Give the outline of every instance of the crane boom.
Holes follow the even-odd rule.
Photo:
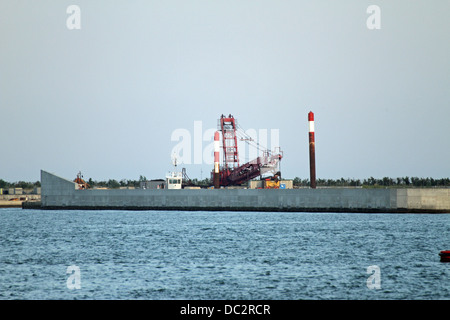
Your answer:
[[[239,157],[236,132],[237,122],[235,118],[230,114],[227,118],[223,114],[219,120],[219,129],[222,133],[223,151],[223,157],[224,161],[220,173],[220,186],[231,186],[240,185],[246,182],[264,174],[277,172],[277,167],[279,162],[282,158],[282,151],[274,154],[267,150],[263,150],[263,155],[242,165],[239,165]]]
[[[236,121],[234,117],[230,114],[227,118],[223,114],[220,119],[220,130],[222,133],[223,147],[223,151],[224,163],[225,169],[234,169],[239,167],[239,162],[237,141],[236,132]]]

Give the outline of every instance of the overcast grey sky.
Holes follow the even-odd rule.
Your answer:
[[[201,121],[203,131],[215,127],[221,114],[233,114],[244,129],[278,129],[280,146],[284,152],[281,170],[284,178],[309,178],[308,137],[307,112],[315,112],[317,178],[415,177],[450,177],[450,19],[450,0],[417,1],[395,0],[302,1],[258,0],[221,1],[217,0],[127,1],[62,1],[0,0],[0,178],[9,181],[37,181],[43,169],[73,180],[79,170],[95,180],[109,179],[161,178],[171,169],[171,152],[177,142],[171,140],[172,132],[183,127],[194,135],[194,121]],[[205,163],[185,165],[191,178],[206,178],[214,166]],[[80,8],[80,29],[68,29],[66,8],[74,4]],[[380,7],[381,29],[368,29],[366,22],[372,16],[366,10],[372,4]]]

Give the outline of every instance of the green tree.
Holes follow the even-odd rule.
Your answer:
[[[110,188],[118,188],[120,187],[120,183],[117,180],[113,179],[109,179],[109,181],[107,183],[107,187]]]
[[[0,179],[0,188],[7,188],[9,187],[9,183],[2,179]]]

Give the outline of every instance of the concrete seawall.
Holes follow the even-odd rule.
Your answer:
[[[41,209],[97,209],[146,210],[185,210],[232,211],[299,211],[346,212],[375,212],[450,213],[450,189],[365,189],[343,188],[311,189],[224,189],[216,190],[212,189],[190,190],[145,190],[141,189],[129,190],[120,190],[116,189],[102,190],[91,189],[78,191],[76,183],[59,177],[45,171],[41,171]]]

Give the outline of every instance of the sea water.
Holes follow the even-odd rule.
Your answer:
[[[450,249],[450,229],[449,216],[444,214],[395,214],[238,212],[118,211],[55,211],[10,209],[0,209],[0,299],[170,299],[282,300],[301,299],[450,299],[450,263],[440,262],[438,253]]]

